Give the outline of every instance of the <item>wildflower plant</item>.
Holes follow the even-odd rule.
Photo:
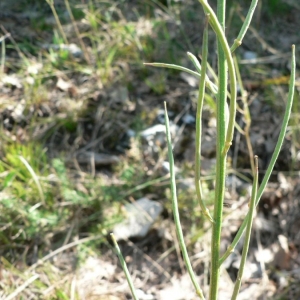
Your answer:
[[[200,207],[212,226],[210,273],[210,284],[209,299],[214,300],[218,299],[218,290],[220,278],[220,267],[234,250],[244,232],[245,236],[241,262],[231,299],[236,299],[241,285],[241,281],[249,247],[252,223],[255,209],[258,204],[269,179],[283,143],[291,111],[294,96],[295,76],[295,45],[292,46],[292,53],[290,83],[287,103],[279,137],[270,162],[260,186],[258,188],[258,156],[253,156],[251,162],[253,177],[252,191],[249,206],[249,211],[242,223],[233,241],[224,254],[221,257],[220,245],[225,187],[226,165],[228,151],[232,143],[236,119],[237,79],[240,80],[238,66],[233,57],[235,50],[241,45],[254,13],[258,0],[252,1],[245,20],[237,37],[231,48],[225,34],[225,18],[226,0],[217,0],[217,12],[215,12],[206,0],[199,0],[206,16],[205,28],[203,34],[201,62],[191,53],[186,53],[194,66],[196,71],[177,65],[160,63],[146,63],[148,66],[170,68],[186,72],[199,78],[199,89],[196,116],[196,138],[195,161],[195,182],[196,192]],[[202,130],[201,125],[203,101],[207,89],[216,100],[217,116],[216,173],[216,183],[214,205],[212,214],[207,207],[202,194],[200,173],[201,165],[201,138]],[[205,299],[204,294],[198,283],[189,259],[181,227],[177,199],[173,152],[166,104],[164,102],[169,161],[170,165],[170,176],[172,196],[172,205],[177,235],[186,267],[190,276],[196,292],[200,299]],[[214,82],[207,76],[208,58],[208,32],[209,26],[214,30],[217,40],[218,72],[218,79]],[[127,270],[125,270],[132,291],[133,285]],[[134,299],[137,299],[137,295],[133,292]],[[120,253],[118,258],[122,259]]]

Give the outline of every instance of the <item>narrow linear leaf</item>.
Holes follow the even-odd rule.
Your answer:
[[[171,187],[172,203],[172,207],[177,236],[182,253],[184,261],[190,277],[195,289],[197,294],[201,300],[205,300],[203,293],[198,283],[192,267],[186,247],[180,221],[177,196],[174,160],[172,149],[171,136],[170,131],[169,120],[167,112],[166,102],[164,102],[165,113],[166,131],[168,150],[168,155],[170,166],[170,181]]]
[[[254,157],[255,165],[255,170],[253,183],[251,197],[249,208],[249,216],[246,231],[245,239],[243,247],[242,256],[240,265],[233,293],[231,300],[236,300],[241,286],[241,282],[243,274],[247,256],[249,248],[251,233],[252,226],[255,209],[255,204],[257,195],[258,181],[258,157],[256,156]]]
[[[162,63],[144,63],[144,65],[149,66],[162,68],[166,68],[178,70],[188,73],[198,78],[200,78],[200,73],[194,71],[184,67],[178,65]],[[217,88],[210,80],[206,82],[207,86],[211,91],[214,94],[218,93],[217,92]]]
[[[210,214],[210,213],[206,206],[204,202],[202,190],[201,185],[201,150],[202,122],[202,111],[205,92],[205,80],[207,64],[208,48],[208,25],[206,21],[206,24],[203,35],[202,62],[202,69],[200,70],[201,74],[199,85],[199,89],[197,106],[196,119],[196,138],[195,145],[196,143],[195,150],[195,185],[197,197],[202,211],[204,215],[208,218],[211,223],[214,223],[214,221]],[[208,21],[209,16],[207,16]]]
[[[155,67],[164,68],[174,69],[189,73],[189,74],[193,75],[198,78],[200,78],[200,74],[199,73],[184,67],[177,65],[173,64],[159,63],[156,62],[152,63],[143,63],[144,65],[149,66]]]
[[[116,240],[113,233],[110,233],[110,235],[114,245],[114,248],[118,257],[124,272],[132,294],[134,300],[138,300],[138,298],[129,272],[125,261],[120,249]]]
[[[250,24],[255,10],[258,2],[258,0],[252,0],[251,4],[249,9],[245,20],[239,33],[237,38],[235,39],[234,43],[230,49],[232,53],[241,45],[244,37],[248,29]]]

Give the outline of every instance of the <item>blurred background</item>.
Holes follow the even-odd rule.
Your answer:
[[[200,59],[202,36],[205,20],[201,4],[195,0],[135,0],[131,1],[99,0],[3,0],[0,4],[1,52],[0,71],[0,286],[0,299],[131,299],[130,293],[122,270],[112,249],[108,234],[114,232],[118,240],[141,299],[196,299],[183,265],[172,218],[169,181],[169,168],[165,138],[163,102],[167,102],[174,147],[179,204],[184,231],[193,266],[206,293],[209,280],[210,225],[200,212],[194,189],[195,114],[198,78],[178,70],[144,66],[143,62],[161,62],[180,65],[195,70],[186,54],[188,50]],[[228,170],[222,239],[222,252],[227,249],[247,212],[252,179],[251,158],[254,153],[259,156],[260,180],[264,175],[278,138],[287,98],[290,69],[291,45],[296,44],[296,58],[299,63],[300,35],[300,4],[295,0],[260,0],[244,42],[235,52],[243,85],[239,84],[238,109],[234,140],[228,156]],[[267,188],[258,207],[240,299],[300,299],[299,249],[300,191],[299,187],[300,147],[299,80],[297,79],[293,110],[284,145]],[[207,90],[203,112],[202,161],[202,184],[207,206],[213,210],[216,136],[216,102]],[[227,0],[226,34],[230,45],[234,42],[248,9],[249,1]],[[229,299],[238,270],[242,244],[225,263],[220,286],[220,299]],[[214,82],[217,74],[216,38],[211,29],[209,35],[209,77]],[[209,1],[215,9],[216,1]]]

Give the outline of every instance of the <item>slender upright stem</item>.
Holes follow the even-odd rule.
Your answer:
[[[240,289],[241,284],[241,280],[242,278],[245,265],[249,247],[252,227],[254,214],[255,210],[255,204],[257,195],[258,179],[258,157],[256,156],[254,157],[255,165],[255,169],[253,183],[252,189],[251,198],[249,205],[249,217],[247,226],[246,230],[246,234],[243,248],[241,261],[233,293],[231,300],[236,300]]]
[[[241,98],[243,103],[243,116],[245,124],[243,131],[243,133],[245,136],[247,146],[249,154],[250,163],[253,176],[254,178],[255,171],[255,167],[253,151],[250,136],[251,117],[247,99],[247,93],[244,88],[241,76],[239,69],[238,62],[235,56],[234,58],[234,62],[236,73],[238,85],[239,85],[240,89]]]
[[[227,66],[225,53],[222,47],[220,40],[218,38],[218,73],[219,83],[217,103],[217,149],[216,154],[217,158],[216,171],[216,188],[214,206],[214,219],[215,223],[213,224],[211,244],[211,257],[210,292],[210,300],[217,300],[219,283],[220,269],[219,263],[221,230],[222,220],[223,204],[225,189],[226,161],[226,153],[223,155],[223,151],[225,144],[226,127],[225,114],[225,108],[227,97]],[[225,30],[225,5],[226,1],[222,0],[218,0],[217,18],[224,32]]]
[[[225,19],[223,23],[219,21],[220,16],[216,16],[214,12],[206,0],[199,0],[203,7],[205,12],[210,14],[210,18],[209,21],[211,26],[215,32],[218,40],[218,62],[219,79],[225,80],[226,84],[223,82],[219,84],[219,88],[222,88],[218,95],[219,95],[218,99],[222,99],[220,107],[222,107],[220,113],[224,113],[227,104],[226,100],[227,96],[227,66],[228,64],[228,70],[230,77],[230,105],[228,122],[228,126],[223,126],[222,128],[226,133],[226,137],[223,150],[224,157],[231,146],[231,144],[233,137],[235,120],[236,110],[236,97],[237,91],[236,78],[234,64],[232,55],[225,35],[224,27]],[[225,12],[220,14],[222,18]],[[225,2],[223,8],[225,10]],[[221,56],[219,58],[219,52]]]
[[[207,65],[208,47],[208,21],[209,15],[207,15],[207,20],[204,31],[203,35],[202,58],[202,67],[200,71],[201,73],[200,81],[196,116],[196,138],[195,145],[196,143],[195,150],[195,184],[196,192],[199,204],[203,213],[209,220],[212,224],[214,222],[210,214],[210,213],[205,204],[203,197],[200,178],[201,176],[201,150],[202,122],[202,113],[203,103],[205,92],[206,69]]]
[[[186,246],[184,240],[184,238],[180,221],[177,196],[176,187],[175,169],[174,160],[172,149],[171,136],[170,131],[169,120],[167,112],[166,102],[164,102],[165,114],[166,133],[167,139],[168,151],[168,155],[170,166],[170,180],[171,186],[172,204],[172,208],[174,219],[177,236],[180,247],[186,267],[197,294],[201,300],[205,300],[203,293],[198,283],[190,261]]]

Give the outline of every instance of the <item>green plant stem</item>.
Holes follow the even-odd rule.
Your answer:
[[[199,0],[203,7],[205,12],[210,14],[209,22],[211,26],[215,32],[218,40],[218,65],[219,87],[218,102],[220,102],[220,115],[217,114],[217,121],[223,122],[222,119],[218,119],[221,114],[224,116],[225,114],[225,108],[227,96],[227,64],[230,77],[230,98],[229,121],[226,133],[225,124],[219,124],[221,129],[222,125],[226,134],[226,139],[224,144],[222,143],[223,148],[222,150],[224,158],[231,145],[233,137],[235,121],[236,109],[236,99],[237,91],[236,78],[234,64],[233,59],[225,34],[224,30],[225,26],[225,0],[218,0],[218,19],[217,17],[212,9],[209,5],[206,0]],[[222,138],[220,141],[218,138],[218,142],[222,141]],[[221,79],[225,82],[220,82]]]
[[[124,272],[132,294],[134,300],[138,300],[134,286],[129,272],[127,266],[120,249],[116,240],[113,233],[110,234],[110,235],[113,242],[116,253],[119,259]]]
[[[287,104],[283,120],[281,129],[275,149],[264,177],[260,186],[258,192],[255,205],[257,206],[267,184],[272,172],[282,146],[284,139],[290,116],[293,103],[294,96],[295,82],[296,64],[295,57],[295,45],[293,45],[292,48],[291,73],[289,89]],[[219,265],[221,265],[234,250],[242,235],[246,227],[249,217],[248,213],[242,224],[233,241],[224,254],[220,260]]]
[[[244,22],[238,36],[235,40],[233,45],[232,45],[230,49],[232,53],[241,45],[244,37],[248,29],[250,24],[256,7],[258,2],[258,0],[252,0],[251,4]]]
[[[208,29],[207,27],[208,25],[206,21],[206,24],[203,35],[202,64],[201,75],[199,85],[199,90],[197,107],[196,118],[196,136],[195,145],[196,143],[195,150],[195,185],[198,201],[202,210],[204,215],[208,218],[211,223],[214,223],[209,211],[204,203],[201,185],[201,179],[200,181],[201,173],[201,144],[202,128],[201,124],[202,120],[202,111],[205,92],[205,82],[207,62],[208,50]],[[208,21],[209,17],[207,15],[207,21]]]
[[[170,180],[171,186],[172,204],[172,208],[173,212],[176,231],[180,247],[186,267],[197,294],[201,300],[205,300],[203,293],[198,283],[192,267],[190,261],[184,240],[180,221],[178,205],[176,187],[175,173],[174,166],[174,159],[172,151],[171,135],[170,132],[169,120],[167,112],[166,102],[164,102],[165,114],[166,132],[168,148],[168,155],[170,166]]]
[[[255,204],[257,195],[258,179],[258,158],[256,155],[254,158],[255,164],[255,168],[253,184],[252,189],[251,198],[249,208],[249,216],[246,231],[245,239],[243,248],[241,261],[234,289],[231,300],[236,300],[237,297],[241,286],[241,282],[248,252],[250,242],[251,232],[253,221],[254,214],[255,210]]]
[[[253,149],[251,143],[250,134],[251,120],[251,116],[248,105],[247,98],[247,93],[244,88],[239,69],[238,63],[236,57],[234,57],[234,62],[238,84],[240,88],[241,97],[243,104],[243,114],[245,125],[244,130],[243,128],[242,134],[244,134],[246,141],[249,154],[250,163],[253,176],[254,178],[255,168]],[[238,126],[237,123],[236,126]]]
[[[227,96],[227,65],[226,58],[230,65],[231,73],[231,103],[236,101],[236,90],[235,77],[232,58],[228,44],[227,44],[224,32],[225,25],[225,1],[218,0],[218,19],[215,15],[214,12],[208,4],[207,1],[199,0],[203,7],[205,12],[210,14],[209,22],[217,36],[218,42],[218,80],[219,84],[218,88],[217,107],[217,126],[216,177],[216,188],[214,206],[214,221],[212,230],[211,247],[210,292],[210,300],[217,300],[218,292],[220,269],[219,263],[220,251],[220,242],[222,221],[223,203],[225,190],[226,158],[227,151],[224,151],[226,147],[225,143],[226,127],[226,119],[225,112]],[[235,110],[230,117],[235,119]],[[229,132],[229,126],[226,131]]]

